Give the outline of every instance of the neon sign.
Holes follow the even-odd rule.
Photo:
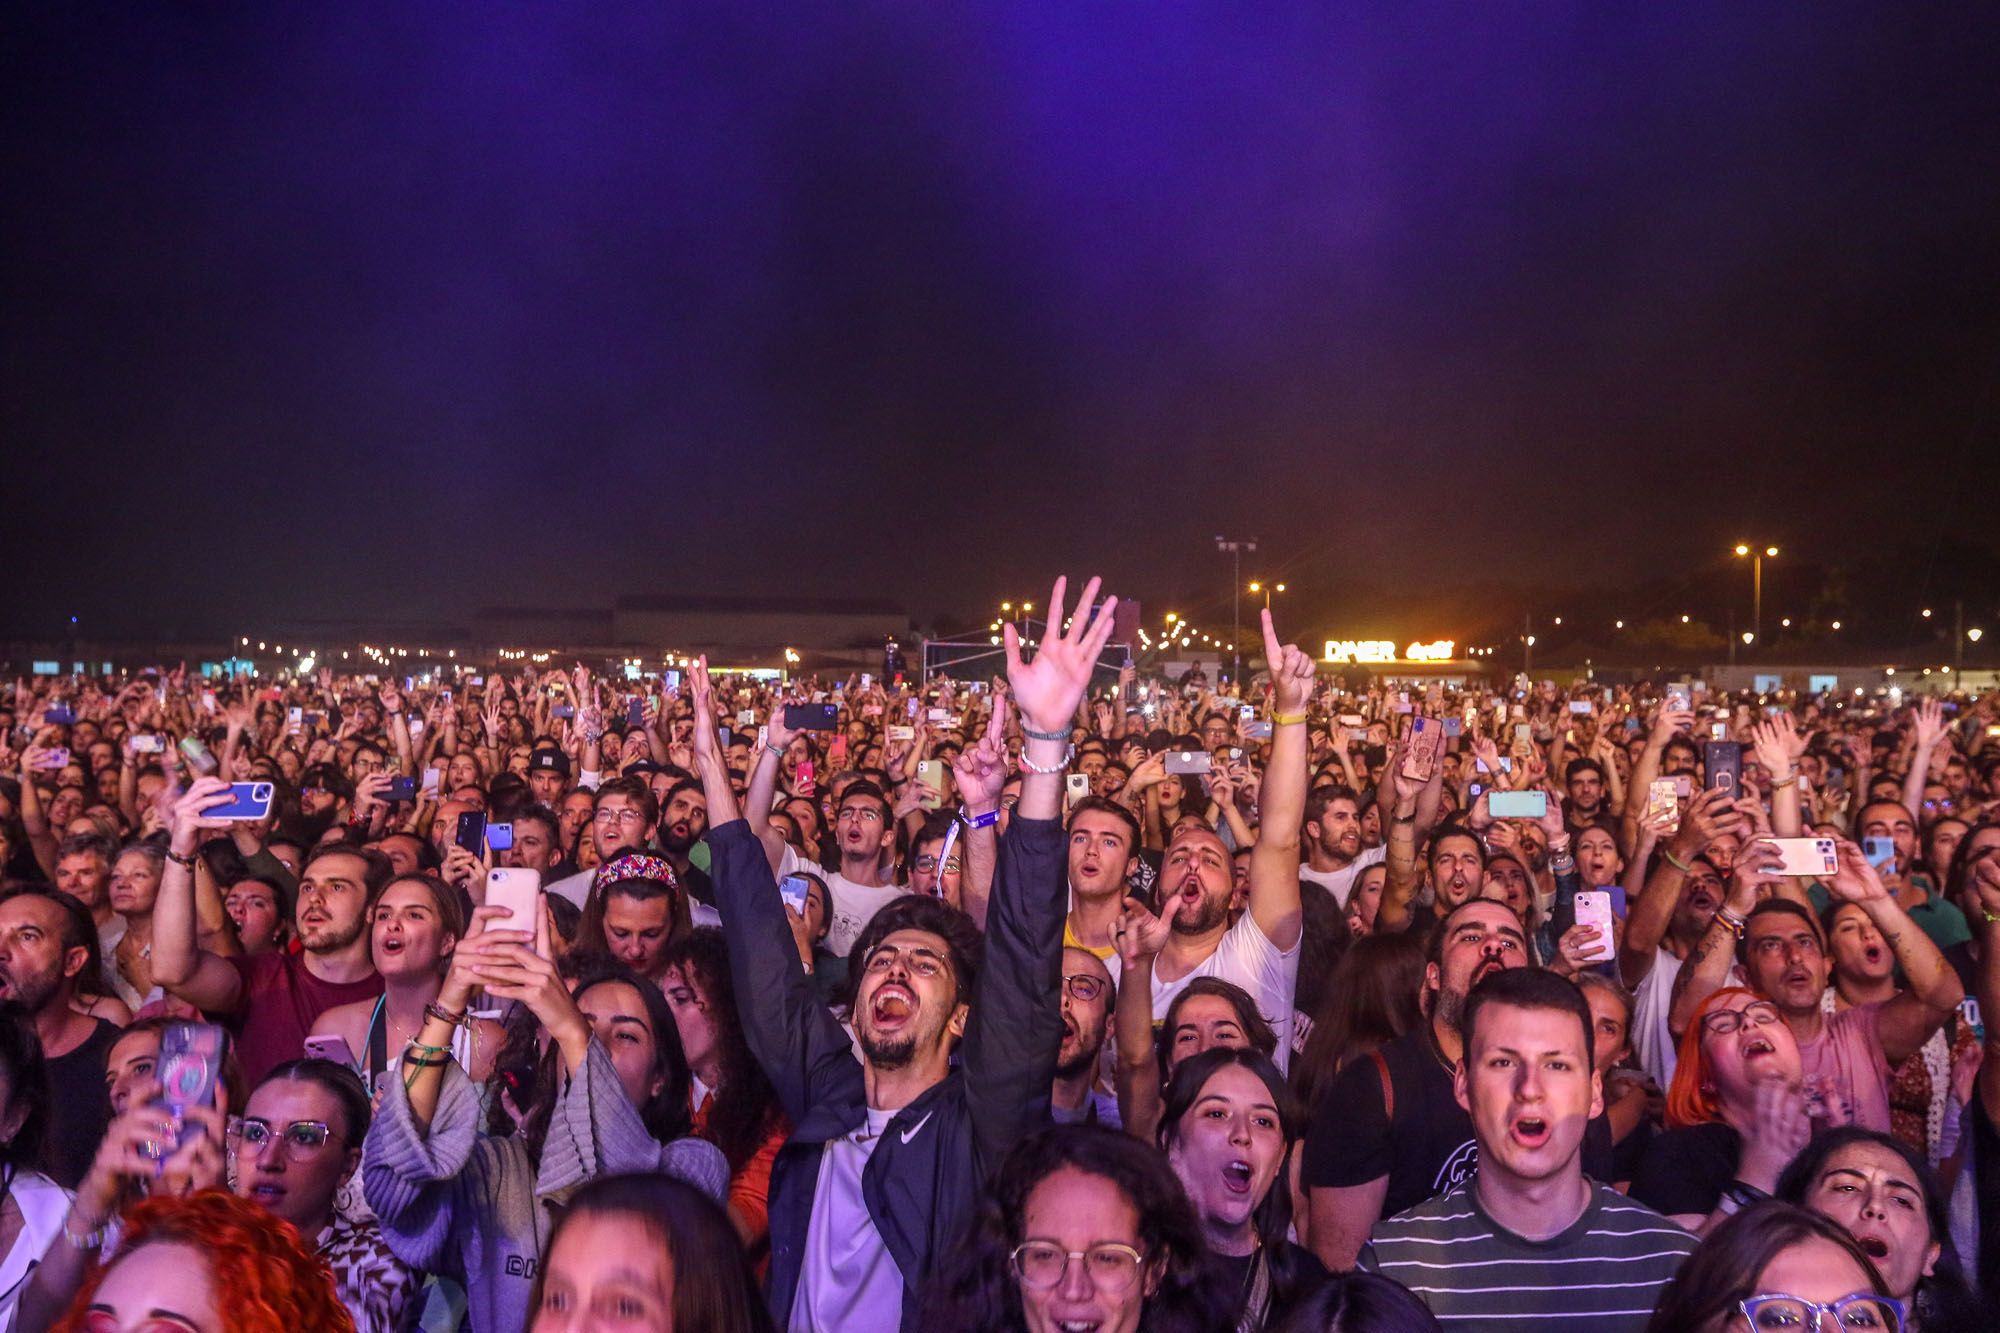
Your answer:
[[[1456,646],[1453,640],[1409,643],[1399,655],[1394,641],[1376,640],[1326,640],[1323,660],[1330,662],[1349,662],[1367,664],[1378,664],[1399,662],[1439,662],[1452,660]]]

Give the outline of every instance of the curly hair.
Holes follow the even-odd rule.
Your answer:
[[[124,1238],[116,1259],[89,1274],[54,1333],[80,1333],[104,1277],[126,1258],[149,1244],[182,1244],[207,1257],[222,1333],[290,1333],[303,1328],[319,1333],[355,1333],[352,1318],[339,1299],[331,1271],[303,1242],[295,1229],[253,1202],[239,1199],[223,1190],[210,1188],[182,1198],[155,1197],[137,1205],[124,1215]]]
[[[669,946],[663,960],[668,970],[681,968],[699,992],[716,1033],[721,1063],[720,1086],[716,1088],[705,1135],[722,1151],[733,1173],[741,1171],[763,1146],[781,1116],[774,1087],[748,1047],[730,973],[726,939],[721,928],[696,928]]]
[[[1209,1259],[1196,1213],[1162,1153],[1122,1132],[1093,1126],[1058,1126],[1027,1135],[1014,1147],[985,1187],[970,1223],[944,1257],[925,1294],[923,1327],[967,1333],[1015,1333],[1025,1327],[1020,1289],[1011,1267],[1012,1250],[1020,1243],[1028,1199],[1042,1181],[1066,1168],[1107,1181],[1129,1200],[1139,1221],[1139,1248],[1159,1273],[1157,1288],[1144,1304],[1139,1333],[1208,1333],[1233,1326],[1230,1294]]]

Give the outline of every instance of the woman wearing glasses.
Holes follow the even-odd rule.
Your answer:
[[[112,1222],[127,1201],[141,1196],[174,1197],[209,1188],[226,1187],[225,1166],[233,1166],[233,1193],[289,1225],[302,1245],[331,1269],[337,1294],[360,1333],[394,1333],[411,1327],[421,1308],[419,1275],[391,1254],[374,1221],[344,1216],[336,1206],[337,1195],[358,1166],[371,1112],[358,1076],[344,1065],[310,1058],[277,1066],[251,1094],[242,1119],[226,1131],[221,1106],[189,1111],[186,1123],[195,1131],[176,1149],[171,1114],[153,1101],[155,1086],[147,1080],[107,1132],[64,1226],[70,1241],[36,1277],[40,1292],[71,1291],[84,1279],[82,1260],[105,1245]]]
[[[356,1220],[337,1211],[336,1197],[358,1167],[371,1116],[368,1097],[357,1074],[344,1065],[321,1059],[302,1059],[276,1067],[253,1092],[232,1136],[235,1193],[290,1223],[332,1270],[338,1294],[360,1333],[394,1333],[411,1326],[420,1309],[420,1276],[390,1251],[372,1217]]]
[[[1116,1131],[1088,1126],[1057,1126],[1029,1136],[1013,1149],[983,1193],[972,1225],[931,1286],[923,1326],[963,1333],[1052,1333],[1080,1325],[1102,1333],[1220,1333],[1235,1326],[1231,1300],[1210,1266],[1197,1219],[1178,1180],[1156,1150]]]
[[[1649,1333],[1902,1333],[1907,1328],[1902,1305],[1892,1297],[1870,1260],[1843,1227],[1815,1214],[1780,1202],[1762,1202],[1723,1221],[1688,1260],[1664,1295],[1647,1329]]]
[[[1716,991],[1701,1004],[1681,1041],[1675,1073],[1667,1095],[1666,1130],[1651,1141],[1635,1175],[1630,1196],[1704,1234],[1734,1212],[1772,1195],[1785,1165],[1810,1141],[1814,1112],[1824,1119],[1829,1109],[1802,1085],[1802,1064],[1796,1041],[1777,1007],[1751,990],[1733,986]]]

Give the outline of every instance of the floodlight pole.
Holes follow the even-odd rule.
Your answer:
[[[1254,539],[1228,539],[1218,535],[1215,539],[1218,552],[1231,554],[1233,558],[1232,601],[1232,666],[1231,679],[1241,688],[1240,667],[1242,634],[1240,620],[1240,598],[1242,589],[1241,570],[1241,554],[1246,551],[1254,553],[1258,546]]]

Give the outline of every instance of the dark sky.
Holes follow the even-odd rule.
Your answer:
[[[899,597],[922,613],[1039,593],[1055,569],[1100,569],[1153,607],[1226,595],[1215,533],[1260,537],[1262,567],[1322,596],[1349,580],[1619,580],[1704,563],[1745,532],[1819,558],[1983,521],[1962,478],[2000,454],[2000,11],[1980,6],[1464,4],[1166,6],[744,5],[75,4],[12,4],[0,30],[0,397],[6,446],[3,627],[34,632],[75,611],[103,629],[294,610],[431,615],[493,602],[608,601],[619,592],[851,592]]]

